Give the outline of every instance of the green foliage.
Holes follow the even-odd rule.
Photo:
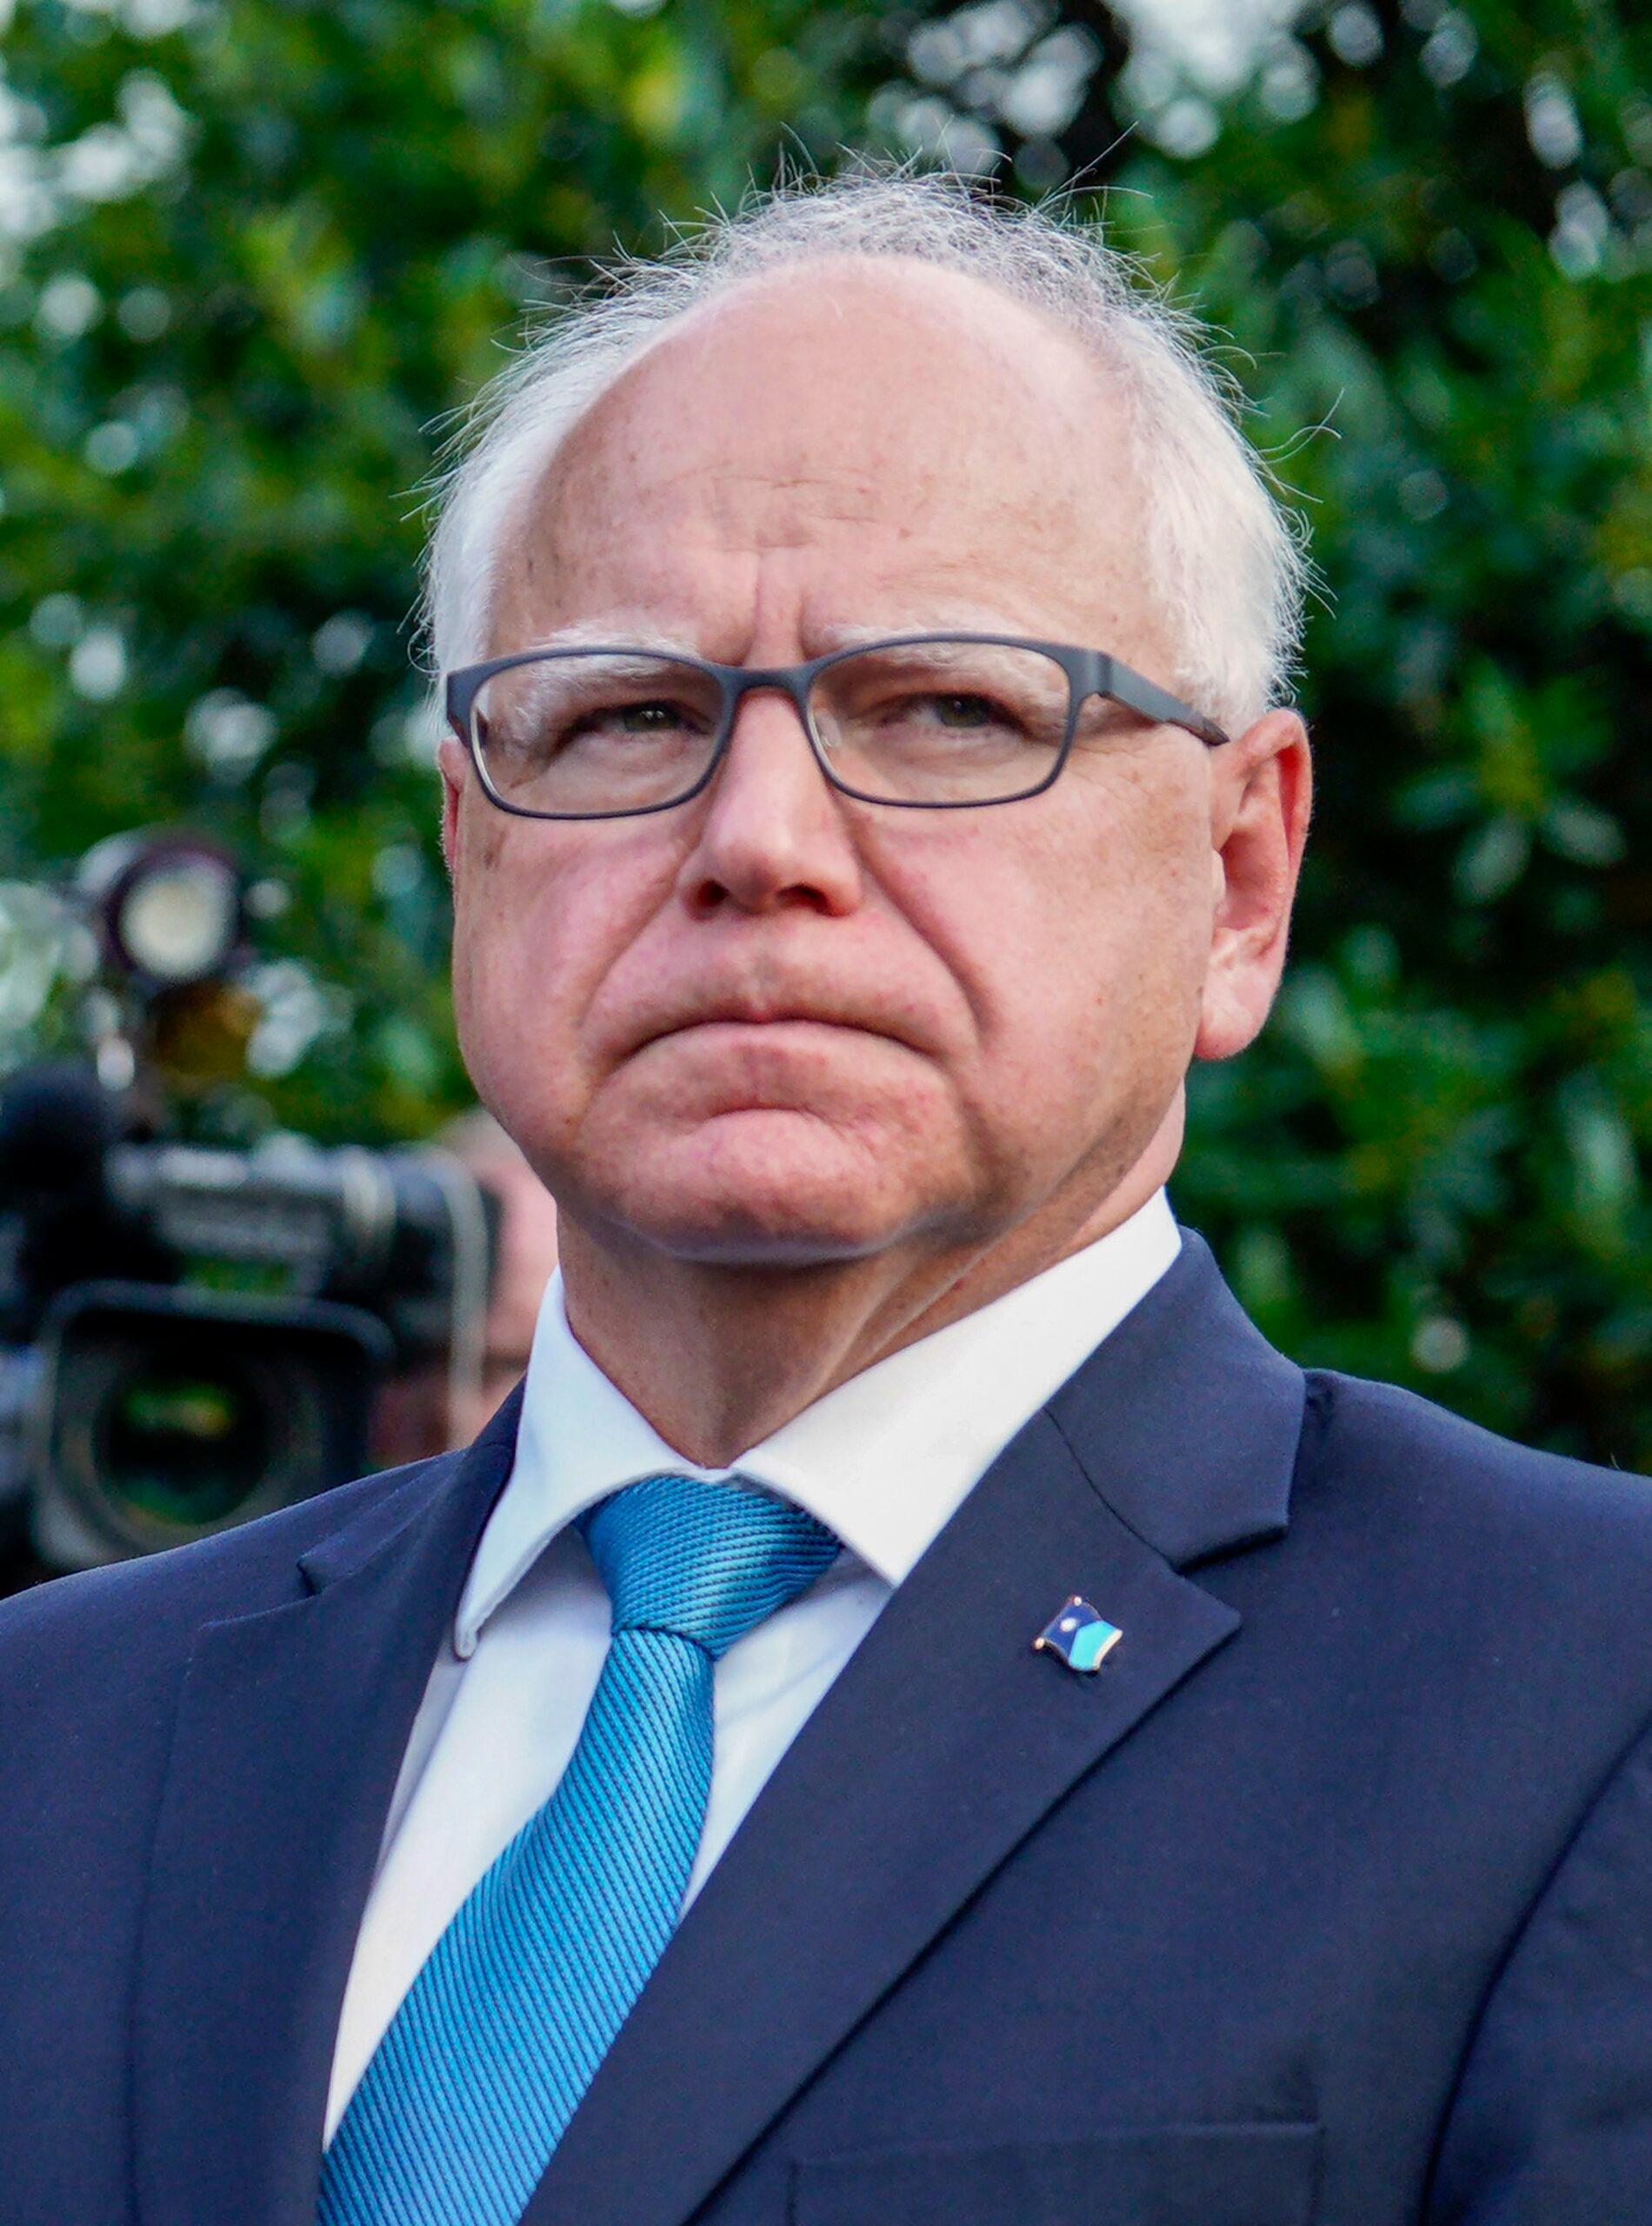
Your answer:
[[[782,0],[729,13],[691,0],[649,14],[595,0],[483,0],[437,9],[409,0],[25,0],[8,36],[0,109],[14,244],[0,297],[0,487],[6,503],[0,570],[0,701],[5,704],[0,877],[30,875],[130,824],[183,819],[226,838],[263,871],[272,1019],[255,1043],[267,1103],[283,1122],[324,1136],[390,1138],[425,1130],[467,1096],[447,1016],[445,883],[435,843],[428,693],[409,653],[422,509],[444,416],[480,385],[571,259],[664,240],[666,227],[792,159],[826,163],[858,121],[865,73],[888,60],[860,11]],[[11,1014],[14,1057],[40,1035],[29,997]]]
[[[638,243],[796,150],[829,164],[841,144],[889,140],[982,159],[999,145],[1023,185],[1049,185],[1082,163],[1118,237],[1223,330],[1258,440],[1308,517],[1326,594],[1311,625],[1302,691],[1319,743],[1321,797],[1291,974],[1275,1022],[1245,1060],[1199,1073],[1179,1208],[1215,1237],[1247,1303],[1294,1353],[1414,1383],[1502,1429],[1599,1457],[1652,1467],[1652,1232],[1642,1163],[1652,1137],[1652,786],[1641,731],[1652,672],[1652,36],[1608,0],[1422,0],[1311,12],[1219,86],[1101,10],[1016,0],[913,20],[816,0],[623,11],[602,0],[479,0],[437,10],[401,0],[23,0],[8,41],[0,418],[3,875],[26,876],[133,822],[187,816],[256,855],[286,909],[267,921],[263,1097],[281,1120],[330,1136],[420,1133],[464,1094],[445,1016],[443,892],[432,838],[428,715],[407,655],[419,502],[442,413],[472,390],[563,258]],[[16,1047],[39,1034],[12,967]]]
[[[1423,7],[1382,19],[1341,8],[1306,43],[1318,96],[1307,113],[1282,121],[1253,91],[1196,163],[1130,166],[1149,197],[1116,204],[1133,237],[1189,288],[1244,353],[1262,441],[1284,450],[1302,426],[1329,428],[1279,464],[1305,501],[1328,595],[1309,631],[1302,696],[1319,743],[1320,803],[1288,990],[1264,1042],[1246,1063],[1202,1076],[1182,1210],[1212,1230],[1260,1318],[1297,1354],[1416,1383],[1499,1428],[1598,1457],[1652,1467],[1652,1231],[1641,1160],[1652,1138],[1651,876],[1644,710],[1652,675],[1652,40],[1597,6],[1525,0],[1464,14]]]

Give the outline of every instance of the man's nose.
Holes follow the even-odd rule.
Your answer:
[[[739,707],[731,736],[703,803],[697,836],[683,870],[683,891],[693,910],[705,915],[726,905],[757,914],[796,904],[834,915],[853,910],[862,893],[860,861],[843,798],[824,778],[796,706],[778,691],[764,690],[748,695]]]

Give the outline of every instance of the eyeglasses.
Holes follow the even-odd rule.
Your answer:
[[[780,692],[796,707],[821,770],[833,788],[859,800],[901,808],[956,809],[1022,801],[1049,788],[1072,755],[1117,743],[1117,723],[1090,709],[1100,701],[1184,729],[1214,749],[1229,739],[1219,726],[1107,653],[1005,636],[921,634],[883,639],[784,668],[733,666],[632,645],[528,650],[450,672],[446,678],[446,716],[470,754],[486,795],[503,810],[528,817],[570,820],[631,816],[685,803],[709,784],[728,745],[741,703],[754,691]]]

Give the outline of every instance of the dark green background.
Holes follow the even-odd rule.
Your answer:
[[[1289,984],[1262,1043],[1240,1063],[1200,1074],[1178,1208],[1213,1237],[1247,1304],[1292,1354],[1410,1382],[1501,1429],[1595,1457],[1652,1468],[1652,1295],[1642,1156],[1652,1134],[1647,703],[1652,673],[1652,37],[1607,0],[1333,7],[1261,43],[1242,83],[1214,88],[1104,10],[1010,4],[908,13],[778,0],[620,10],[605,0],[22,1],[3,41],[0,183],[0,880],[34,881],[117,828],[181,817],[228,836],[264,876],[258,1080],[196,1116],[233,1135],[273,1119],[332,1138],[420,1136],[465,1099],[445,1004],[445,910],[420,683],[409,661],[421,499],[447,413],[496,368],[524,315],[595,253],[660,244],[667,225],[791,163],[831,168],[849,150],[1001,154],[999,190],[1080,180],[1125,245],[1220,329],[1259,444],[1309,519],[1321,576],[1301,690],[1318,742],[1322,796]],[[43,990],[50,930],[14,889],[0,893],[0,1065],[65,1041],[76,1024],[72,953]]]

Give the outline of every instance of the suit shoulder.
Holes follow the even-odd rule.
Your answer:
[[[170,1658],[204,1623],[256,1612],[303,1596],[299,1557],[324,1540],[358,1523],[387,1538],[421,1507],[452,1471],[456,1456],[443,1456],[364,1477],[236,1528],[162,1553],[54,1579],[0,1603],[0,1696],[10,1688],[100,1677],[119,1664],[128,1675],[144,1659]]]
[[[1464,1536],[1502,1535],[1509,1548],[1549,1557],[1617,1550],[1652,1567],[1652,1479],[1521,1445],[1399,1387],[1326,1371],[1307,1373],[1309,1429],[1317,1437],[1314,1466],[1362,1496],[1379,1496],[1388,1518],[1403,1522],[1408,1510],[1424,1528],[1441,1523]]]

